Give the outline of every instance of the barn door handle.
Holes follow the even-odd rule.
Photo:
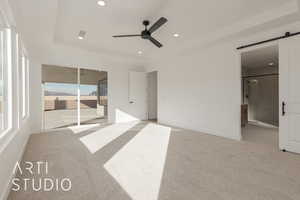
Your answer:
[[[283,100],[282,105],[282,116],[285,116],[286,112],[285,110],[286,104]]]

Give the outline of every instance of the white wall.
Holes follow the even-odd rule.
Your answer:
[[[9,189],[11,179],[13,176],[13,170],[16,162],[20,160],[23,153],[24,148],[27,142],[28,138],[30,134],[30,118],[25,119],[27,120],[22,121],[18,124],[17,114],[18,110],[18,101],[16,93],[17,89],[17,84],[13,84],[13,89],[12,87],[13,95],[14,108],[13,117],[14,115],[13,122],[13,127],[12,131],[8,132],[0,137],[0,200],[4,200],[7,196],[10,188]],[[0,9],[1,13],[5,19],[5,25],[14,27],[15,25],[14,19],[10,8],[7,0],[0,0]],[[13,83],[16,83],[16,74],[14,74],[13,79]],[[13,69],[14,73],[16,69],[15,64]],[[32,95],[31,90],[29,90],[31,96]]]
[[[162,123],[199,131],[206,133],[222,136],[234,139],[240,139],[239,126],[240,99],[235,97],[241,97],[240,78],[239,57],[233,46],[228,46],[224,45],[206,49],[189,55],[177,57],[169,61],[160,63],[160,67],[157,67],[158,73],[158,120]]]
[[[259,41],[282,35],[287,31],[296,32],[300,30],[300,23],[294,23],[261,33],[254,33],[250,38],[247,32],[242,38],[242,35],[232,36],[230,40],[218,41],[205,46],[201,45],[186,49],[179,54],[163,61],[155,61],[146,71],[158,70],[158,121],[162,123],[224,137],[239,140],[241,139],[240,117],[241,95],[241,77],[240,52],[235,49],[241,45]]]
[[[41,131],[42,125],[42,99],[41,76],[41,68],[42,64],[50,64],[62,66],[79,67],[103,70],[108,72],[108,85],[109,89],[108,98],[109,98],[108,107],[109,111],[108,116],[110,122],[118,122],[120,118],[123,121],[136,119],[134,116],[139,114],[130,112],[132,109],[128,99],[128,89],[129,77],[128,75],[130,70],[139,71],[144,71],[144,68],[128,59],[122,59],[122,60],[112,57],[105,56],[90,52],[70,47],[52,44],[46,44],[44,49],[35,45],[35,44],[25,40],[25,44],[29,50],[30,64],[30,118],[20,125],[19,129],[0,138],[0,200],[5,199],[9,191],[9,185],[13,174],[12,174],[15,163],[20,160],[30,133],[37,133]],[[5,8],[10,9],[6,0],[0,0],[0,5],[1,11]],[[1,5],[4,1],[5,7]],[[9,10],[10,15],[13,13]]]
[[[31,109],[32,115],[31,130],[34,132],[40,132],[42,128],[42,119],[43,115],[42,108],[42,99],[41,76],[41,68],[42,64],[46,64],[70,67],[78,67],[108,71],[108,118],[111,123],[122,121],[130,121],[140,114],[139,113],[131,112],[134,110],[129,103],[128,89],[129,83],[129,71],[145,71],[143,67],[131,65],[130,63],[115,62],[111,60],[102,58],[101,55],[75,48],[59,45],[53,45],[48,48],[38,52],[33,50],[33,57],[31,65],[32,69],[31,88],[35,94],[31,96]],[[123,118],[127,115],[127,117]]]
[[[10,190],[11,179],[14,175],[13,170],[15,165],[17,161],[21,160],[25,146],[29,137],[30,133],[29,121],[28,120],[24,122],[24,123],[20,128],[20,130],[14,132],[9,134],[4,138],[1,139],[2,143],[0,143],[0,148],[1,146],[0,153],[0,200],[5,200]]]

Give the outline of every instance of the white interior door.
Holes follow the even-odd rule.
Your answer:
[[[129,97],[130,109],[131,113],[134,117],[139,119],[142,120],[146,120],[147,118],[147,76],[145,72],[130,72],[129,75]]]
[[[289,151],[293,152],[300,153],[300,37],[298,36],[279,41],[279,48],[279,74],[280,116],[280,121],[279,138],[280,148]]]

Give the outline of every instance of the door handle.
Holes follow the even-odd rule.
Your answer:
[[[283,100],[282,105],[282,116],[285,116],[286,112],[285,110],[286,104]]]

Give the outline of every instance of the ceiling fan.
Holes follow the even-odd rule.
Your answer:
[[[152,33],[156,31],[158,29],[164,24],[167,22],[167,19],[163,17],[161,17],[158,21],[153,24],[148,30],[147,27],[150,23],[148,20],[143,21],[143,25],[145,26],[145,30],[142,31],[141,34],[123,35],[117,35],[113,36],[114,38],[129,37],[141,37],[143,39],[149,40],[155,45],[159,48],[161,48],[163,45],[158,41],[154,38],[152,37]]]

